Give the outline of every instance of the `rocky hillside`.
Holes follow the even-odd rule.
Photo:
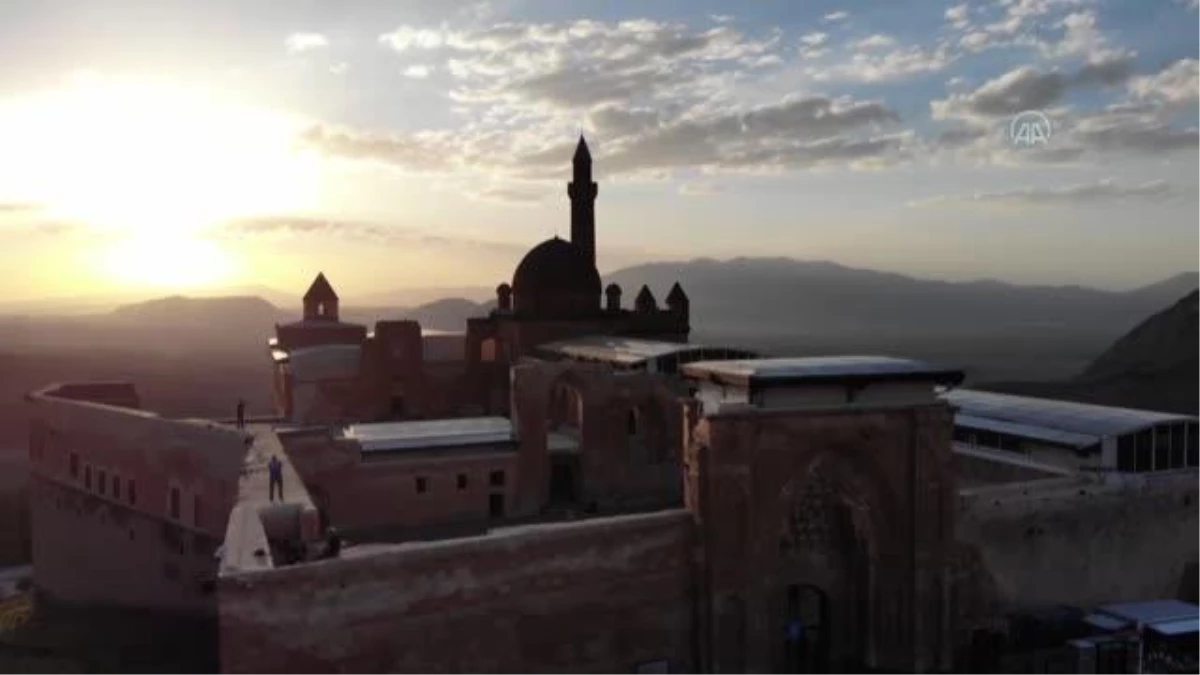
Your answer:
[[[1094,361],[1079,377],[1079,381],[1102,381],[1106,379],[1142,375],[1154,377],[1167,376],[1179,373],[1189,373],[1194,377],[1200,364],[1197,351],[1197,337],[1200,332],[1200,292],[1194,291],[1170,307],[1150,317],[1117,341]]]

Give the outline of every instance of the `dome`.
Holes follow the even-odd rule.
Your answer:
[[[517,311],[560,308],[565,309],[598,309],[601,290],[601,280],[595,267],[580,248],[567,241],[556,237],[541,243],[529,251],[518,265],[513,278],[513,288]]]

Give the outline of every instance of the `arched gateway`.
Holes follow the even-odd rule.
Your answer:
[[[838,460],[830,452],[814,461],[803,474],[793,477],[778,495],[776,518],[778,554],[770,579],[774,589],[768,619],[777,637],[771,659],[773,672],[814,672],[857,671],[865,665],[869,647],[869,619],[871,610],[876,521],[884,519],[872,491],[886,489],[856,478],[852,467],[839,472],[830,469]]]
[[[700,405],[689,428],[685,456],[685,502],[699,522],[700,662],[706,672],[862,672],[868,670],[929,671],[948,667],[950,654],[947,592],[949,555],[953,545],[953,474],[949,449],[953,412],[933,395],[934,385],[961,380],[961,373],[934,370],[922,363],[860,356],[852,362],[809,359],[698,363],[683,368],[697,382]]]

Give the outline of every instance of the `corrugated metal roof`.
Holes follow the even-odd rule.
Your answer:
[[[974,446],[959,442],[952,442],[952,451],[961,455],[973,457],[988,461],[1026,468],[1062,476],[1070,476],[1074,474],[1071,470],[1055,465],[1030,459],[1023,455],[1008,451]]]
[[[712,377],[729,380],[790,381],[814,381],[858,379],[868,380],[898,379],[961,380],[961,371],[935,366],[922,361],[881,356],[837,356],[833,357],[774,358],[721,361],[708,361],[693,363],[684,367],[685,374],[699,378]]]
[[[1109,631],[1115,631],[1120,630],[1126,627],[1131,623],[1128,620],[1112,616],[1102,612],[1098,612],[1090,614],[1084,618],[1084,622],[1099,629]]]
[[[1193,633],[1200,633],[1200,617],[1192,617],[1194,618],[1172,620],[1168,621],[1154,623],[1149,626],[1150,629],[1163,635],[1172,636]]]
[[[390,451],[455,446],[503,443],[514,441],[516,437],[512,421],[503,417],[476,417],[447,419],[355,424],[346,428],[344,435],[358,441],[364,452]]]
[[[974,417],[1027,425],[1098,437],[1121,435],[1161,423],[1196,421],[1195,417],[1183,415],[1078,403],[964,389],[956,389],[943,394],[943,398],[960,409],[961,413]]]
[[[1147,624],[1185,619],[1195,619],[1200,616],[1200,608],[1196,605],[1177,600],[1149,600],[1111,604],[1100,607],[1099,611],[1116,617],[1143,624]]]
[[[627,367],[641,365],[653,360],[691,356],[708,359],[728,358],[745,358],[754,354],[745,350],[689,344],[611,336],[590,336],[542,344],[537,348],[541,351],[575,359],[604,362]]]
[[[1018,436],[1076,448],[1085,448],[1099,443],[1101,439],[1097,436],[1064,431],[1039,425],[1011,422],[961,413],[955,415],[955,426],[978,430],[982,430]]]

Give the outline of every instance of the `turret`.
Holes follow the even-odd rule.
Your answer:
[[[652,313],[658,311],[657,302],[647,285],[643,285],[635,300],[635,310],[640,313]]]
[[[509,284],[505,283],[501,283],[496,289],[497,299],[497,307],[500,312],[507,312],[511,311],[512,305],[512,290]]]
[[[679,283],[675,282],[671,288],[666,299],[666,304],[672,313],[687,318],[690,308],[690,301]]]
[[[614,283],[610,283],[605,290],[606,305],[605,306],[606,310],[610,312],[619,312],[621,308],[621,298],[622,292],[620,286]]]
[[[339,321],[338,296],[322,272],[318,274],[303,297],[304,315],[304,321]]]

